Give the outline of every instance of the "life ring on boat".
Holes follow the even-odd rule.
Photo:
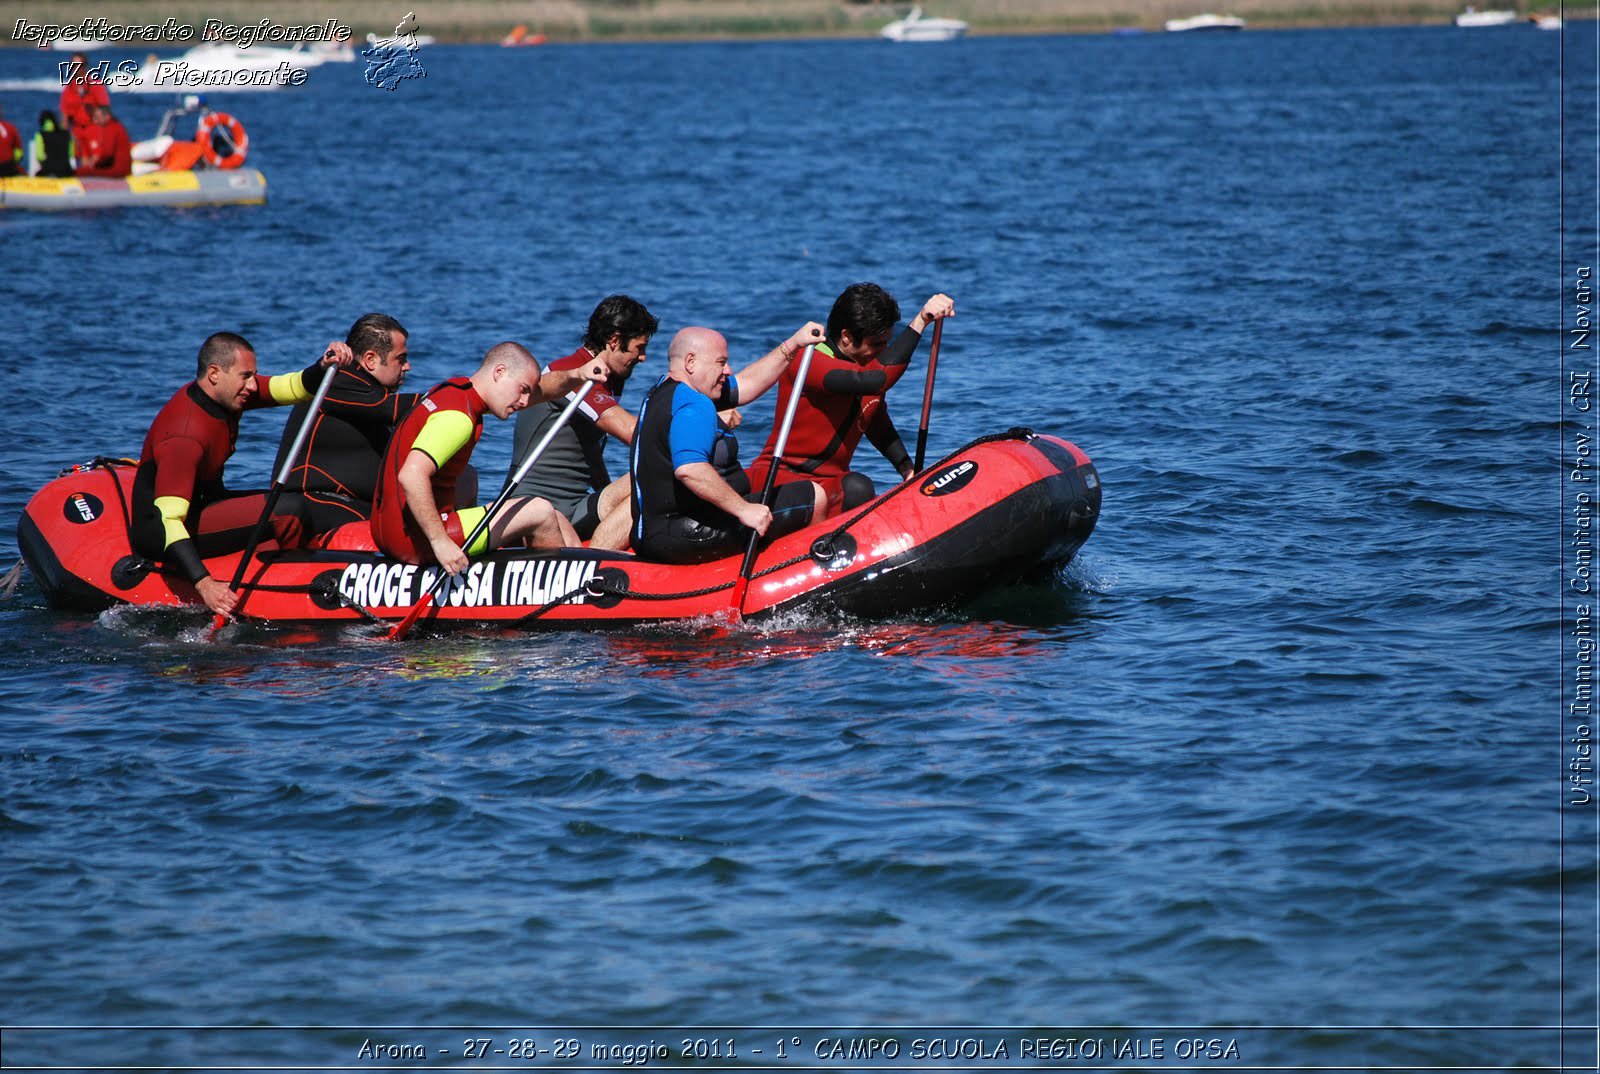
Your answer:
[[[202,158],[215,169],[236,169],[243,164],[247,156],[249,141],[244,126],[235,118],[225,112],[209,112],[199,119],[195,141],[200,145]],[[220,140],[230,151],[225,152],[217,147]]]

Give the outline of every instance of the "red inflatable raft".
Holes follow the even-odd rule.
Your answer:
[[[778,539],[760,550],[741,611],[750,619],[801,608],[868,616],[896,614],[958,604],[989,588],[1053,570],[1069,561],[1090,534],[1098,516],[1101,494],[1097,473],[1086,455],[1062,439],[1015,429],[978,440],[855,510]],[[423,623],[519,626],[619,625],[733,613],[742,555],[692,567],[646,562],[626,553],[579,548],[556,551],[500,549],[479,559],[443,592]],[[52,606],[95,611],[119,603],[171,606],[198,602],[190,584],[130,551],[127,508],[135,469],[129,460],[100,459],[67,471],[32,497],[18,526],[19,548]],[[391,560],[374,551],[360,523],[336,531],[326,548],[260,551],[245,575],[239,615],[273,621],[399,620],[435,581],[435,570]],[[232,579],[240,557],[236,554],[207,561],[212,577]]]

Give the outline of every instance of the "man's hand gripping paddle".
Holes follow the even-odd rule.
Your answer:
[[[805,348],[775,446],[772,464],[769,469],[763,489],[761,503],[769,508],[774,494],[778,472],[787,444],[790,432],[804,388],[815,345],[809,343]],[[752,530],[736,584],[732,607],[741,618],[761,535]]]
[[[562,428],[566,425],[594,387],[595,381],[587,381],[568,403],[562,412],[522,463],[477,525],[463,543],[463,548],[470,548],[487,529],[496,515],[512,495],[514,490]],[[438,578],[407,614],[385,636],[387,640],[398,641],[406,637],[416,622],[435,602],[438,594],[451,576],[441,570]]]
[[[325,369],[323,378],[311,402],[306,416],[269,491],[264,509],[256,524],[238,564],[229,588],[235,592],[239,591],[248,566],[268,525],[273,511],[310,433],[324,399],[338,370],[337,365]],[[228,621],[228,615],[217,614],[211,626],[210,634],[214,636]],[[242,597],[233,610],[236,615],[244,603]],[[323,357],[328,357],[334,353],[330,349]]]

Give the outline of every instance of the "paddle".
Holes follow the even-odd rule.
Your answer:
[[[596,382],[586,381],[541,439],[527,456],[480,521],[463,542],[462,548],[470,548],[488,528],[496,514],[508,500],[517,486],[540,457],[554,438],[567,423],[594,387]],[[433,604],[444,583],[453,576],[442,570],[438,577],[423,596],[413,607],[385,636],[387,640],[396,641],[404,639],[415,623]]]
[[[338,367],[327,367],[307,413],[278,474],[270,487],[264,509],[258,520],[241,557],[229,587],[233,591],[239,591],[245,572],[268,525],[274,508],[310,432],[321,405],[332,383]],[[214,619],[210,631],[213,635],[225,625],[228,617],[219,613]],[[237,614],[243,603],[242,599],[233,611]],[[323,358],[333,353],[331,349]]]
[[[920,473],[924,463],[933,389],[940,344],[943,319],[935,320],[933,338],[925,384],[924,397],[914,465],[914,473]]]
[[[803,353],[794,385],[775,445],[771,464],[764,485],[761,500],[763,506],[770,506],[775,489],[778,472],[790,432],[804,388],[815,345],[809,343]],[[741,617],[761,535],[753,529],[740,570],[733,606]]]

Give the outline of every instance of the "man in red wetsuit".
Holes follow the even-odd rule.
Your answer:
[[[266,492],[229,492],[223,485],[223,469],[236,444],[240,414],[245,410],[309,400],[329,365],[350,362],[350,352],[341,341],[331,342],[321,360],[302,372],[258,377],[255,351],[248,341],[234,333],[220,332],[208,337],[199,350],[196,380],[179,390],[159,412],[145,439],[130,501],[132,548],[143,557],[161,561],[184,576],[208,608],[219,615],[230,615],[238,600],[228,584],[211,576],[202,559],[243,549],[265,507]],[[280,548],[299,545],[304,529],[297,495],[281,495],[270,523]]]
[[[483,415],[490,413],[503,420],[533,403],[562,395],[588,381],[603,382],[609,371],[597,360],[577,369],[541,374],[539,363],[521,344],[506,341],[491,348],[471,377],[450,379],[432,388],[397,426],[385,452],[372,505],[371,529],[374,541],[386,555],[409,562],[440,565],[455,575],[468,566],[468,556],[521,539],[531,547],[571,547],[580,543],[570,523],[543,498],[521,497],[508,500],[482,536],[468,549],[461,546],[486,514],[484,506],[457,508],[456,485],[482,432]]]
[[[109,93],[103,82],[89,67],[86,55],[80,52],[73,54],[63,73],[63,89],[61,94],[59,111],[66,128],[76,136],[79,128],[86,127],[92,122],[91,109],[96,105],[110,106]]]
[[[10,177],[22,174],[23,143],[21,134],[17,127],[3,118],[3,111],[0,111],[0,177]]]
[[[83,177],[124,178],[132,172],[131,143],[125,127],[113,117],[108,105],[98,104],[91,108],[91,123],[76,130],[80,161],[76,175]]]
[[[890,334],[901,313],[893,297],[876,283],[851,284],[836,300],[826,324],[826,341],[816,346],[776,480],[778,485],[800,480],[816,481],[827,494],[829,515],[861,505],[876,494],[871,479],[850,469],[852,454],[864,433],[904,478],[912,477],[912,461],[886,410],[884,394],[903,375],[927,324],[954,314],[953,300],[941,293],[931,297],[903,331],[890,342]],[[779,429],[777,424],[748,474],[753,489],[762,489],[772,463]],[[789,366],[780,378],[777,414],[786,414],[798,371],[798,362]]]

